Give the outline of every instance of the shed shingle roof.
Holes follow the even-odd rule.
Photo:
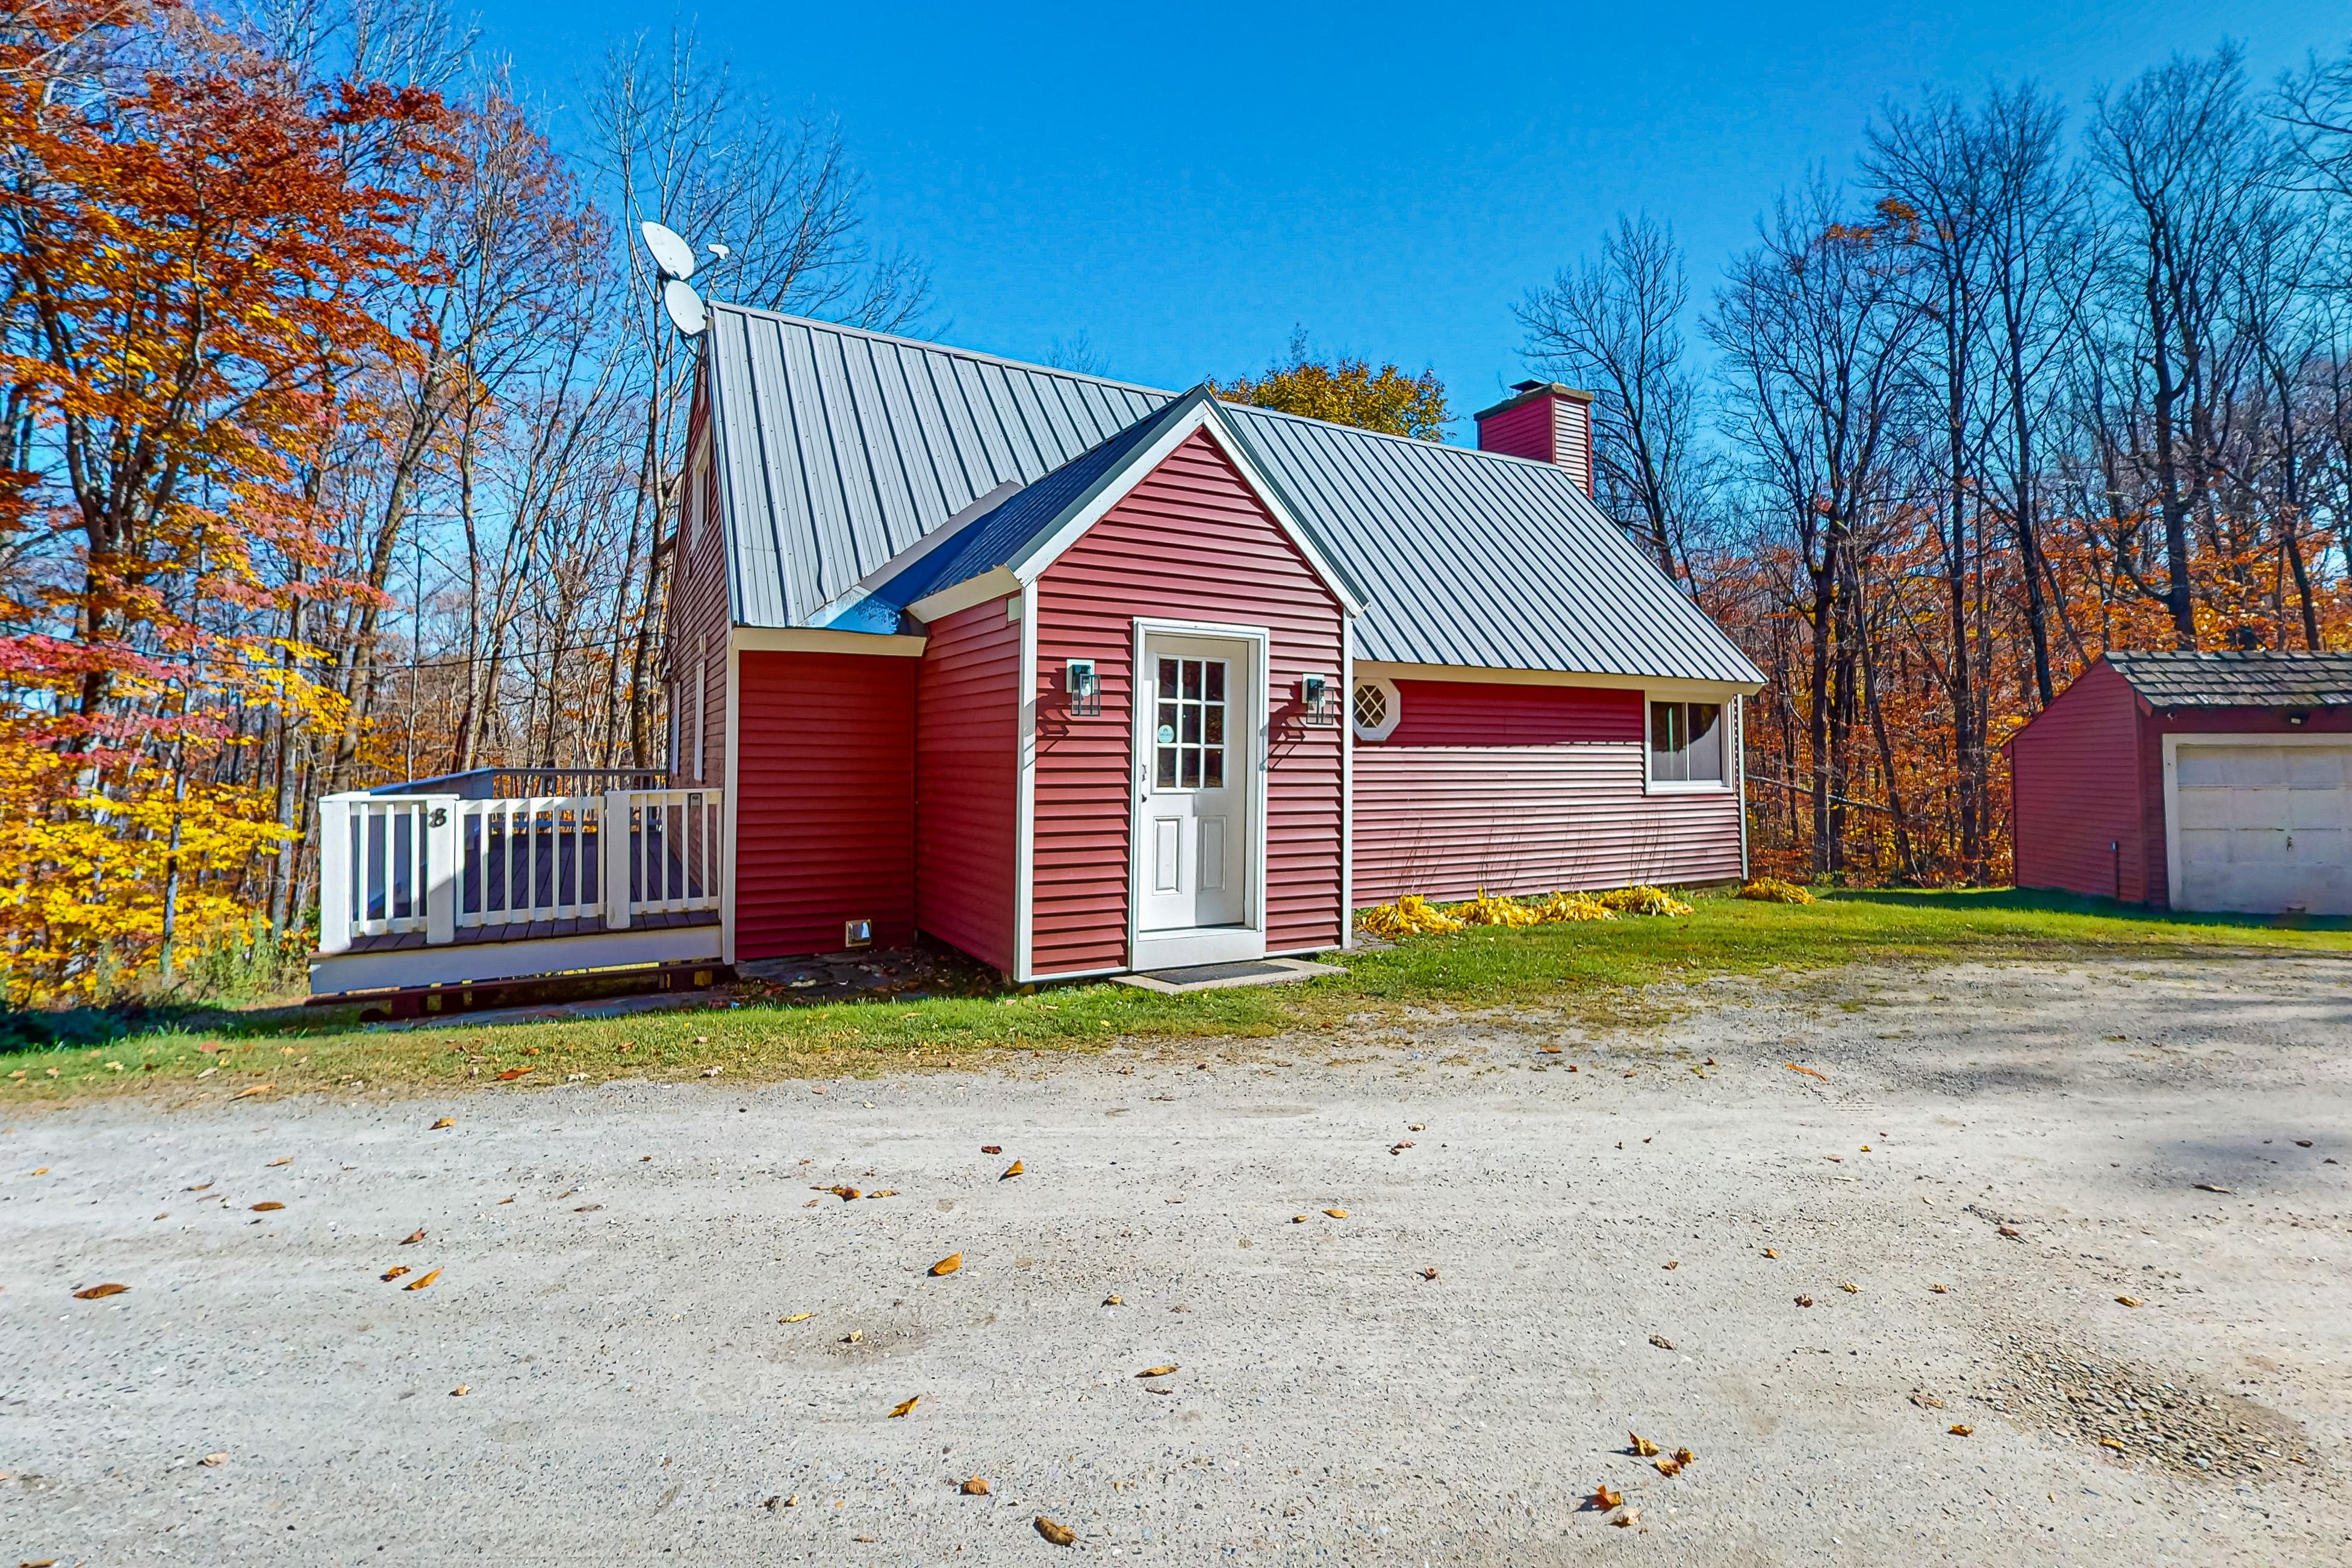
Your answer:
[[[2352,654],[2271,651],[2181,652],[2109,652],[2105,658],[2141,697],[2157,708],[2209,707],[2309,708],[2352,705]]]
[[[986,493],[1009,481],[1031,488],[1070,464],[1078,468],[1044,491],[1082,481],[1175,394],[740,307],[713,304],[707,342],[735,622],[761,627],[837,624],[859,585]],[[1638,552],[1559,467],[1370,432],[1241,405],[1220,410],[1316,546],[1368,601],[1355,633],[1357,658],[1386,662],[1683,679],[1757,686],[1763,678],[1721,631]],[[945,583],[994,546],[990,513],[903,571]],[[994,509],[1013,520],[1029,510],[1017,496]]]

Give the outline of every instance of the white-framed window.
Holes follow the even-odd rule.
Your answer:
[[[1349,716],[1357,738],[1373,742],[1387,739],[1402,718],[1401,698],[1396,684],[1382,678],[1358,676],[1349,697]]]
[[[1721,789],[1728,784],[1728,709],[1721,702],[1678,700],[1651,700],[1647,705],[1647,747],[1648,780],[1653,788]]]

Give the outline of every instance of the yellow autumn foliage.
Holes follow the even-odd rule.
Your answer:
[[[1655,916],[1687,916],[1694,912],[1693,906],[1675,897],[1664,889],[1650,885],[1611,889],[1600,895],[1600,902],[1617,912]]]
[[[1803,887],[1778,879],[1764,877],[1751,880],[1739,889],[1738,896],[1745,900],[1789,904],[1809,904],[1814,901],[1812,894]]]
[[[1463,929],[1464,922],[1434,909],[1420,895],[1408,895],[1393,902],[1365,910],[1360,920],[1363,930],[1379,938],[1391,941],[1412,935],[1450,933]]]

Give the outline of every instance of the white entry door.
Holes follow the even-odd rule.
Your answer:
[[[2275,913],[2295,909],[2312,914],[2352,914],[2352,743],[2320,737],[2237,740],[2218,743],[2169,737],[2168,773],[2174,907],[2184,910]]]
[[[1147,632],[1142,637],[1136,718],[1137,851],[1132,878],[1136,912],[1138,968],[1262,956],[1264,933],[1255,916],[1256,779],[1255,775],[1258,643],[1254,639]]]

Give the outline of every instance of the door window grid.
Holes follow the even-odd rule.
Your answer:
[[[1164,657],[1157,659],[1157,698],[1155,718],[1155,787],[1161,789],[1213,789],[1224,786],[1227,660]]]

